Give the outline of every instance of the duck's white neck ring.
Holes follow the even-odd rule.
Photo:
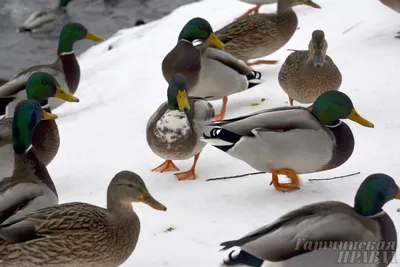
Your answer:
[[[193,43],[185,39],[181,39],[180,41],[183,41],[191,44]]]
[[[383,215],[387,213],[383,210],[378,213],[370,216],[366,216],[371,219],[382,216]]]
[[[25,153],[27,153],[33,148],[32,143],[25,151]]]
[[[44,105],[43,104],[42,108],[45,109],[50,107],[50,105],[48,104]]]
[[[60,53],[61,57],[63,55],[67,55],[74,54],[74,51],[72,50],[73,51],[65,52]]]
[[[337,124],[333,125],[325,125],[326,127],[331,128],[335,128],[339,126],[339,124],[340,126],[342,122],[340,119],[339,122]]]

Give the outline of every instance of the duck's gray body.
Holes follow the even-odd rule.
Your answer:
[[[19,29],[20,32],[28,31],[34,33],[41,33],[53,31],[57,25],[61,23],[64,17],[67,13],[66,7],[59,6],[51,10],[45,11],[36,11],[31,14],[25,21]]]

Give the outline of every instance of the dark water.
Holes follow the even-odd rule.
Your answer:
[[[52,63],[55,59],[58,42],[58,38],[62,23],[66,23],[70,21],[79,22],[86,26],[90,31],[104,38],[112,36],[116,31],[120,29],[134,26],[137,20],[141,19],[147,22],[163,17],[177,7],[197,0],[76,0],[71,2],[68,6],[68,15],[53,32],[33,36],[29,33],[16,33],[16,29],[20,26],[31,13],[36,10],[50,9],[58,5],[58,0],[0,0],[0,79],[9,79],[16,75],[20,70],[35,64]],[[92,41],[84,40],[75,44],[74,49],[78,55],[83,52],[94,43]]]

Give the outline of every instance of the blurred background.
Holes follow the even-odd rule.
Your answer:
[[[120,29],[135,26],[138,20],[142,20],[146,23],[164,16],[168,14],[176,8],[184,4],[200,1],[198,0],[74,0],[67,6],[68,14],[64,20],[60,22],[52,32],[39,34],[32,34],[28,32],[22,33],[15,32],[29,16],[33,12],[37,10],[46,10],[51,9],[59,5],[59,0],[0,0],[0,84],[2,79],[9,80],[21,70],[32,65],[40,63],[42,64],[51,63],[56,59],[59,32],[64,24],[70,22],[80,22],[85,26],[93,33],[104,38],[108,38]],[[95,43],[90,41],[78,42],[74,45],[75,54],[79,55]]]

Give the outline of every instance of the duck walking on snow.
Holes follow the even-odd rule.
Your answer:
[[[400,191],[393,178],[384,174],[378,173],[369,176],[362,182],[355,196],[354,207],[340,201],[328,201],[311,204],[289,212],[270,224],[262,227],[237,240],[229,241],[221,243],[222,251],[235,247],[240,247],[240,252],[235,256],[230,253],[228,259],[220,266],[238,266],[267,267],[271,266],[294,267],[308,267],[312,266],[325,267],[367,267],[385,267],[389,265],[395,255],[397,246],[397,231],[389,215],[381,208],[392,199],[400,199]]]
[[[171,171],[177,171],[179,170],[175,165],[172,160],[183,160],[188,159],[194,156],[194,162],[192,168],[188,171],[175,174],[179,180],[188,180],[196,178],[195,169],[200,153],[206,144],[198,138],[202,136],[205,124],[213,119],[214,115],[214,110],[211,104],[202,99],[187,97],[188,83],[184,75],[178,73],[173,75],[169,85],[167,95],[169,100],[163,103],[151,117],[148,122],[146,131],[148,144],[155,154],[166,160],[165,162],[153,170],[158,172]]]
[[[212,122],[208,124],[204,133],[204,141],[227,153],[232,156],[245,162],[259,171],[272,173],[272,183],[277,191],[287,191],[299,189],[299,183],[298,174],[315,172],[332,169],[340,166],[348,160],[352,154],[354,147],[354,138],[351,130],[341,119],[347,118],[367,127],[375,127],[372,123],[361,117],[356,111],[350,98],[344,93],[337,91],[327,91],[319,96],[313,106],[312,110],[300,107],[287,107],[277,108],[261,111],[253,114],[227,120]],[[280,184],[278,178],[279,173],[288,176],[292,182]]]

